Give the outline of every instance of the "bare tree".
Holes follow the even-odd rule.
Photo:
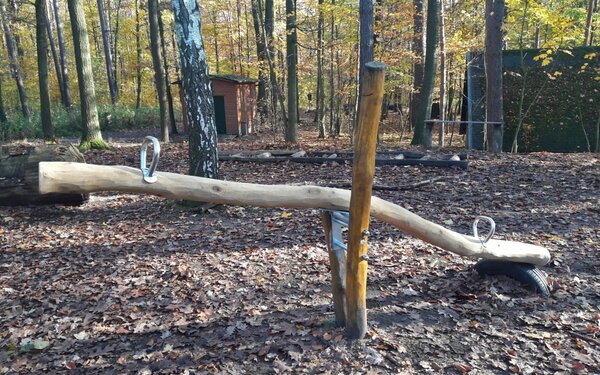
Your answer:
[[[104,9],[103,0],[97,0],[98,11],[99,15],[103,44],[105,57],[105,62],[110,95],[111,99],[111,102],[114,106],[118,101],[118,94],[117,83],[115,73],[113,67],[111,48],[111,44],[109,40],[109,33]]]
[[[10,65],[10,70],[12,75],[15,80],[18,90],[22,114],[28,120],[31,118],[31,113],[26,93],[18,55],[17,48],[15,44],[15,40],[10,27],[9,22],[5,8],[4,1],[0,1],[0,21],[2,24],[5,36],[6,44]]]

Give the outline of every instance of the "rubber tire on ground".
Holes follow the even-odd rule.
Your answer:
[[[479,260],[475,265],[476,271],[481,275],[488,275],[492,276],[499,275],[503,275],[527,285],[535,288],[541,295],[548,297],[550,294],[548,283],[546,277],[542,271],[538,269],[532,264],[503,261],[487,259]]]

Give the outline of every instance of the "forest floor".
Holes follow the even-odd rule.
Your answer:
[[[366,340],[347,342],[343,329],[334,327],[328,257],[318,210],[265,209],[252,207],[218,206],[204,212],[158,197],[118,193],[93,194],[83,206],[0,207],[0,373],[240,373],[475,374],[600,374],[600,161],[598,155],[544,153],[495,157],[481,152],[469,152],[469,170],[413,166],[385,166],[376,168],[376,184],[406,186],[444,175],[446,179],[403,191],[378,191],[374,194],[397,203],[430,220],[462,233],[468,233],[476,215],[489,215],[498,223],[495,237],[538,244],[549,248],[553,260],[543,268],[551,285],[551,297],[545,298],[507,278],[480,278],[472,267],[475,261],[443,251],[373,220],[369,237],[368,306],[369,331]],[[229,161],[220,164],[221,178],[231,181],[323,185],[350,182],[351,166],[346,164],[245,163]],[[132,139],[115,136],[112,150],[86,152],[87,163],[138,166],[140,136],[134,133]],[[159,170],[187,173],[187,143],[163,144]],[[220,140],[220,149],[287,147],[268,136]],[[306,150],[349,150],[348,140],[317,140],[314,132],[301,131],[301,147]]]

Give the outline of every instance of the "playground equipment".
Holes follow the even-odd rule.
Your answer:
[[[338,235],[331,246],[332,270],[337,323],[344,321],[349,338],[362,338],[366,332],[366,289],[368,224],[370,215],[394,226],[406,233],[446,250],[468,257],[523,263],[540,266],[546,264],[550,258],[548,250],[539,246],[516,242],[491,239],[493,229],[484,240],[477,235],[477,223],[481,218],[474,223],[474,236],[468,236],[457,233],[425,219],[395,204],[376,197],[371,197],[371,187],[374,171],[375,145],[383,85],[383,64],[367,64],[364,92],[361,102],[361,108],[354,163],[352,191],[316,186],[265,185],[223,181],[156,171],[160,150],[158,142],[154,137],[147,137],[143,144],[141,154],[141,170],[123,166],[105,166],[65,162],[39,162],[39,190],[41,194],[54,193],[89,193],[105,191],[115,191],[152,194],[174,199],[208,202],[219,204],[246,205],[265,207],[306,208],[327,209],[335,212],[324,212],[325,231],[328,236],[334,223],[330,220],[348,217],[336,211],[350,211],[346,224],[349,228],[347,252],[342,256],[339,251],[341,240]],[[152,143],[154,152],[150,167],[146,165],[147,148]]]

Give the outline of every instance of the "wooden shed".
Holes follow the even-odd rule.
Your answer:
[[[256,89],[257,80],[237,75],[230,74],[226,75],[211,75],[211,80],[215,109],[216,126],[218,134],[245,135],[252,132],[256,114],[256,98],[257,94]]]
[[[245,135],[252,132],[256,115],[257,97],[256,85],[257,81],[253,79],[233,74],[225,75],[210,75],[212,89],[215,109],[215,115],[217,134],[238,135]],[[180,95],[183,112],[185,114],[185,103],[182,95]],[[178,85],[181,93],[181,80],[172,83]],[[183,118],[184,126],[187,132],[187,120]]]

